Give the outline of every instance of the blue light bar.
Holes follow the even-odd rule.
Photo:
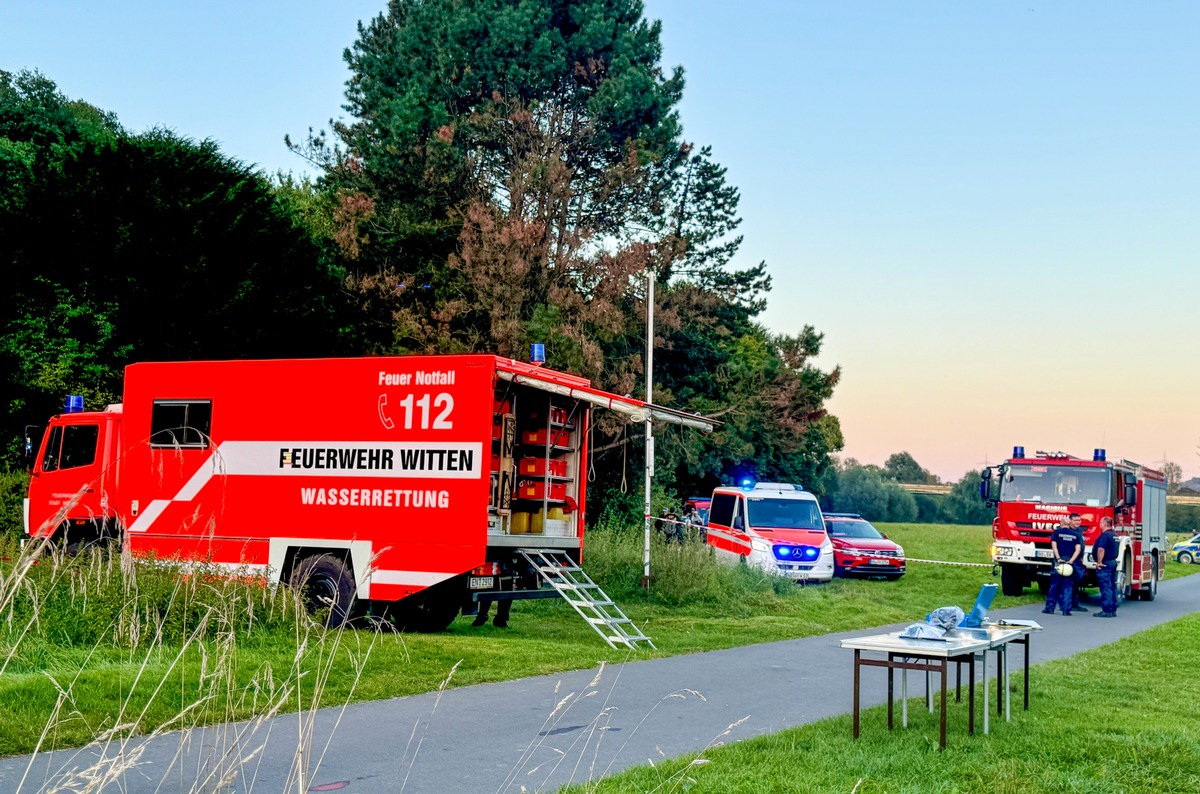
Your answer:
[[[75,413],[84,411],[83,395],[67,395],[64,413]]]
[[[1094,449],[1093,458],[1094,461],[1101,462],[1106,461],[1106,449],[1099,448]]]
[[[537,365],[544,364],[546,359],[545,354],[545,345],[542,343],[531,343],[530,359],[531,363]]]
[[[1022,446],[1014,446],[1013,451],[1013,458],[1025,458],[1025,448]]]

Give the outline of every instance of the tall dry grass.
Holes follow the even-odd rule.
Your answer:
[[[349,656],[357,681],[380,634],[329,629],[306,614],[294,593],[244,572],[135,560],[119,549],[99,549],[71,557],[44,541],[29,541],[23,547],[12,537],[0,540],[0,691],[7,676],[42,675],[50,682],[55,700],[48,719],[41,726],[5,726],[2,730],[37,730],[36,747],[13,791],[96,792],[140,770],[153,741],[171,731],[181,734],[175,755],[165,766],[158,758],[152,772],[183,792],[223,791],[236,781],[239,790],[307,792],[327,750],[314,733],[315,715],[336,660]],[[258,781],[258,765],[272,719],[284,710],[298,712],[293,757],[285,780]],[[82,715],[90,711],[77,700],[90,695],[80,681],[107,673],[119,679],[120,705],[99,724],[85,725]],[[296,648],[289,665],[281,670],[267,662],[247,671],[245,648],[266,641]],[[189,734],[204,729],[205,763],[196,766],[188,757]],[[87,746],[64,754],[63,747],[83,743]]]

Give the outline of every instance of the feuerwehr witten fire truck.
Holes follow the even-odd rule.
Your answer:
[[[595,389],[584,378],[489,354],[342,359],[142,363],[126,367],[123,401],[102,411],[83,411],[82,399],[69,399],[67,412],[51,419],[38,450],[26,505],[26,533],[51,536],[69,549],[116,540],[138,555],[198,562],[268,577],[273,582],[304,582],[311,604],[329,604],[334,624],[367,609],[412,630],[441,631],[463,610],[471,615],[480,596],[491,600],[549,595],[538,576],[580,563],[583,545],[588,445],[592,407],[601,406],[630,416],[712,430],[708,420]]]

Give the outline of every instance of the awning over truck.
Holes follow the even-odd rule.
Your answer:
[[[623,397],[576,383],[560,382],[525,372],[511,371],[501,366],[497,368],[497,377],[511,382],[604,407],[625,415],[635,422],[644,422],[648,414],[655,421],[690,427],[711,433],[716,422],[705,417],[651,404],[629,397]]]

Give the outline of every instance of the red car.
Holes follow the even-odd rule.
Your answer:
[[[905,574],[906,564],[905,553],[902,547],[890,540],[859,515],[843,513],[824,513],[827,533],[833,545],[836,575],[846,577],[850,576],[879,577],[894,580]]]

